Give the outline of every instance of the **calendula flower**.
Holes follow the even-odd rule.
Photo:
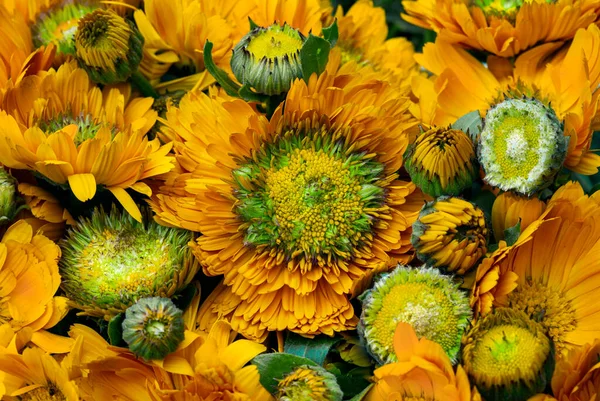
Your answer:
[[[596,339],[593,343],[589,343],[584,345],[578,349],[570,351],[563,359],[557,362],[554,375],[552,379],[552,391],[558,401],[580,401],[596,399],[600,394],[600,375],[598,371],[600,367],[599,359],[600,355],[600,340]]]
[[[462,275],[469,271],[486,252],[489,232],[483,211],[475,205],[463,199],[454,197],[441,197],[424,205],[417,220],[414,224],[411,240],[419,259],[436,267],[458,274]]]
[[[304,35],[286,24],[282,27],[275,24],[266,28],[256,27],[241,40],[233,49],[231,61],[231,68],[238,81],[242,84],[252,86],[257,92],[269,95],[278,95],[289,90],[292,82],[297,78],[302,78],[302,70],[300,62],[300,52],[305,40]]]
[[[499,308],[494,312],[477,321],[473,327],[466,335],[465,345],[462,351],[462,360],[466,372],[485,400],[492,401],[523,400],[544,390],[551,378],[554,370],[554,350],[552,342],[546,335],[543,326],[532,320],[523,312],[507,308]]]
[[[506,191],[513,191],[526,195],[530,195],[551,185],[554,177],[562,166],[567,153],[568,137],[564,136],[562,125],[558,120],[554,111],[537,100],[524,98],[522,99],[507,99],[496,105],[487,111],[484,127],[479,135],[478,148],[478,158],[485,172],[485,181],[491,185]]]
[[[242,100],[228,100],[192,92],[182,99],[178,108],[169,108],[163,132],[176,141],[175,148],[184,171],[171,178],[152,201],[158,220],[203,232],[193,249],[208,275],[224,275],[224,284],[229,288],[214,302],[237,306],[234,313],[228,316],[235,330],[255,338],[263,338],[268,330],[289,330],[305,334],[332,333],[354,327],[357,321],[348,297],[375,273],[411,260],[410,229],[423,198],[412,183],[399,180],[397,173],[414,123],[406,112],[407,104],[388,83],[372,81],[364,86],[360,76],[350,75],[341,80],[325,73],[306,82],[297,80],[293,83],[284,106],[280,106],[269,122]]]
[[[597,193],[591,197],[585,196],[579,184],[570,184],[558,190],[548,203],[547,209],[541,217],[522,231],[516,243],[509,247],[501,241],[500,248],[478,266],[471,302],[475,311],[484,315],[490,312],[492,306],[505,306],[525,312],[531,319],[539,322],[554,342],[559,357],[564,350],[580,346],[600,336],[595,324],[600,312],[600,308],[592,298],[593,290],[600,285],[600,267],[597,256],[600,245],[600,197]]]
[[[170,297],[190,283],[199,268],[186,244],[193,238],[190,232],[161,226],[153,222],[143,224],[136,221],[130,216],[114,210],[108,215],[101,210],[95,210],[90,219],[82,219],[70,230],[62,244],[63,256],[60,262],[60,270],[63,277],[62,287],[66,294],[76,307],[83,310],[85,314],[104,317],[107,319],[127,309],[141,298],[155,296]]]
[[[343,397],[343,393],[340,388],[334,375],[323,368],[319,366],[299,366],[279,381],[277,388],[277,400],[284,401],[341,401]]]
[[[455,362],[459,351],[461,338],[470,321],[471,313],[467,297],[449,277],[440,275],[436,270],[429,268],[419,268],[415,269],[399,266],[392,273],[384,274],[375,281],[373,289],[367,291],[360,297],[363,303],[361,317],[358,330],[368,350],[379,363],[389,363],[398,361],[394,348],[394,332],[399,321],[410,324],[418,336],[440,344],[451,360]]]
[[[527,227],[542,215],[546,208],[546,203],[535,197],[529,198],[515,194],[511,192],[504,192],[497,197],[494,201],[492,209],[492,226],[495,239],[499,241],[504,239],[504,230],[512,227],[519,223],[521,231],[525,230]]]
[[[410,145],[405,155],[406,160],[405,167],[409,173],[413,182],[425,193],[434,197],[445,195],[459,195],[464,190],[471,187],[473,181],[480,177],[474,147],[470,137],[461,130],[445,128],[433,128],[420,134],[414,143]]]
[[[147,360],[154,359],[162,359],[168,354],[174,351],[184,338],[184,325],[181,310],[177,308],[169,298],[152,297],[141,299],[127,309],[123,323],[123,338],[133,353]]]
[[[449,43],[463,46],[470,49],[482,50],[503,57],[509,57],[517,55],[532,47],[545,44],[555,50],[566,41],[574,37],[578,29],[587,27],[597,20],[600,6],[592,0],[562,0],[551,2],[544,0],[512,0],[508,1],[492,0],[477,0],[469,3],[457,0],[410,0],[401,2],[407,14],[402,14],[405,20],[418,26],[435,31],[441,39]]]
[[[594,24],[578,31],[564,56],[538,69],[539,55],[535,49],[519,56],[513,64],[498,58],[489,58],[487,67],[466,52],[441,40],[425,46],[423,54],[415,56],[420,64],[436,76],[431,79],[416,76],[413,80],[413,92],[420,102],[414,111],[422,121],[428,124],[445,125],[454,123],[457,119],[477,109],[486,120],[479,154],[489,179],[493,185],[504,185],[525,193],[540,186],[543,179],[550,180],[566,146],[566,156],[562,165],[579,173],[589,175],[596,173],[600,164],[600,156],[590,151],[592,134],[595,129],[600,79],[600,29]],[[518,173],[511,172],[509,159],[523,170]],[[558,139],[560,128],[569,141],[564,143]],[[530,116],[524,113],[531,110]]]
[[[27,338],[24,344],[30,341],[49,351],[56,352],[65,352],[69,347],[69,342],[61,341],[46,331],[58,323],[66,314],[68,310],[65,297],[55,297],[61,280],[57,263],[61,253],[58,245],[42,235],[34,233],[31,226],[24,221],[19,220],[8,228],[0,243],[0,282],[2,282],[2,291],[0,295],[0,323],[9,323],[15,333],[23,330]]]
[[[23,400],[44,400],[52,401],[56,400],[73,401],[79,401],[78,388],[75,382],[70,379],[68,369],[60,364],[50,355],[38,348],[26,348],[21,355],[4,353],[0,354],[0,374],[0,396]]]
[[[455,374],[450,359],[440,345],[425,338],[418,338],[414,330],[408,323],[400,322],[394,334],[394,348],[397,356],[398,362],[387,364],[375,370],[374,375],[375,384],[369,391],[364,399],[368,401],[416,400],[439,401],[451,400],[456,401],[467,401],[476,400],[475,393],[472,394],[467,376],[461,366],[458,366]]]

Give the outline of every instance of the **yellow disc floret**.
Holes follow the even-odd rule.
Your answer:
[[[299,36],[291,36],[283,31],[282,29],[271,29],[262,31],[252,38],[247,46],[247,50],[258,60],[264,58],[273,59],[296,54],[302,48],[303,42],[302,38]]]

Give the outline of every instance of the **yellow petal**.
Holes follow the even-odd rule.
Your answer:
[[[93,174],[76,174],[68,177],[69,184],[73,193],[80,201],[84,202],[93,198],[96,192],[96,181]]]
[[[46,331],[39,331],[33,333],[30,341],[45,351],[49,353],[66,353],[70,351],[74,343],[74,339],[53,334]]]
[[[142,218],[140,210],[131,197],[123,188],[117,187],[111,187],[113,188],[108,188],[113,194],[119,202],[132,217],[138,221],[142,223]]]

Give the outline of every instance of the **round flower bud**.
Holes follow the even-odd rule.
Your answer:
[[[525,195],[531,195],[549,186],[565,160],[569,140],[563,135],[563,128],[554,111],[535,99],[524,98],[522,99],[506,99],[488,111],[485,118],[484,127],[479,136],[478,154],[480,163],[485,171],[485,181],[505,191],[512,191]]]
[[[122,324],[124,341],[128,344],[129,348],[134,354],[147,360],[162,359],[170,353],[175,351],[184,338],[184,324],[181,310],[177,308],[169,298],[152,297],[141,299],[126,310],[125,318]]]
[[[543,392],[552,377],[554,369],[554,345],[545,334],[542,326],[527,317],[523,312],[507,308],[499,308],[479,320],[468,333],[462,353],[463,366],[470,378],[471,383],[475,385],[485,401],[517,401],[526,400],[535,394]]]
[[[185,287],[193,278],[199,267],[188,246],[188,242],[193,239],[190,231],[161,226],[154,222],[139,223],[127,213],[120,213],[114,210],[108,215],[101,210],[94,210],[90,219],[82,219],[69,232],[66,239],[61,242],[63,256],[60,261],[60,273],[63,280],[62,287],[75,308],[83,309],[83,314],[108,318],[122,312],[142,298],[155,296],[170,297]]]
[[[286,24],[282,27],[276,24],[265,28],[257,27],[244,36],[234,48],[231,60],[231,68],[238,81],[253,88],[260,93],[268,95],[277,95],[289,90],[293,79],[302,78],[302,72],[300,60],[300,51],[306,38],[298,31]]]
[[[472,183],[478,176],[478,170],[475,152],[472,141],[468,135],[460,130],[444,128],[432,128],[418,136],[415,142],[409,146],[405,155],[405,167],[414,183],[425,193],[434,197],[445,195],[458,195],[464,190],[471,187]]]
[[[16,202],[17,200],[16,186],[14,178],[0,165],[0,225],[11,221],[17,210]]]
[[[462,275],[468,272],[487,251],[487,242],[489,234],[489,230],[486,224],[484,212],[474,204],[460,198],[452,197],[441,197],[424,205],[413,227],[411,242],[417,252],[417,257],[422,261],[430,264],[447,272]]]
[[[109,84],[126,81],[137,69],[141,61],[144,41],[143,37],[135,25],[130,21],[126,20],[111,10],[97,9],[80,19],[75,37],[76,57],[81,68],[85,69],[92,80],[102,84]]]
[[[441,275],[437,269],[429,268],[412,268],[400,266],[391,272],[383,274],[376,280],[372,289],[365,292],[360,298],[363,304],[358,331],[369,353],[381,364],[391,363],[397,361],[393,345],[394,333],[399,322],[405,322],[413,327],[418,337],[424,337],[439,344],[454,363],[459,352],[461,338],[471,318],[472,314],[467,297],[449,277]]]
[[[305,365],[296,368],[278,383],[276,399],[279,401],[341,401],[343,397],[343,393],[338,384],[334,375],[323,368],[319,366],[311,366]]]

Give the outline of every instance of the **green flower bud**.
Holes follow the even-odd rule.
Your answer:
[[[4,168],[0,166],[0,224],[11,222],[17,210],[17,201],[16,184],[15,180]]]
[[[334,375],[323,368],[319,366],[306,366],[299,366],[283,378],[278,384],[278,391],[276,396],[278,401],[341,401],[343,397],[343,393],[338,384]]]

